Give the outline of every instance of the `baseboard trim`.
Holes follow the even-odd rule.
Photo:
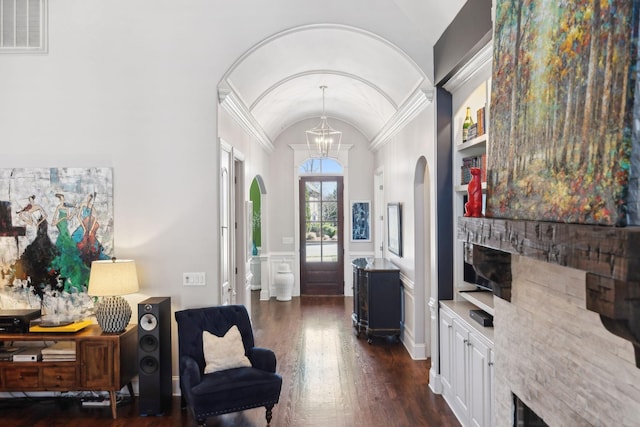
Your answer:
[[[434,368],[432,367],[429,372],[429,387],[434,394],[442,394],[443,390],[442,384],[440,376]]]
[[[412,359],[415,360],[424,360],[428,359],[427,353],[427,349],[426,344],[416,344],[412,336],[405,328],[401,338],[401,341]]]
[[[181,391],[180,387],[179,376],[172,376],[172,395],[175,396],[181,396]],[[137,397],[139,394],[139,378],[136,376],[132,381],[132,385],[134,392],[134,393]],[[125,388],[124,386],[122,390],[126,391],[126,386]]]

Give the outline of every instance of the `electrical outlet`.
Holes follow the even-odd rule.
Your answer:
[[[202,286],[206,285],[206,277],[204,272],[191,272],[189,273],[183,273],[183,286]]]

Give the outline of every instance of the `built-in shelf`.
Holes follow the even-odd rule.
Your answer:
[[[468,186],[469,185],[456,185],[455,187],[455,191],[458,192],[467,192]],[[487,188],[487,184],[486,182],[482,182],[481,187],[483,192],[485,192]]]
[[[477,148],[483,153],[486,148],[486,143],[488,139],[488,134],[484,134],[477,137],[462,143],[456,145],[456,149],[459,151],[466,151],[472,148]]]
[[[487,313],[493,316],[494,314],[494,307],[493,300],[494,296],[491,291],[479,290],[474,290],[466,291],[462,290],[458,292],[461,297],[473,304]]]
[[[441,307],[446,307],[466,323],[466,326],[474,330],[481,335],[493,346],[494,340],[494,330],[493,326],[483,326],[470,317],[470,311],[477,309],[477,306],[467,301],[443,300],[440,301]]]

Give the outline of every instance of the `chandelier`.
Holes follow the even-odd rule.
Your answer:
[[[320,124],[313,128],[305,131],[307,144],[310,153],[312,157],[316,157],[327,158],[333,152],[336,157],[340,148],[342,132],[335,130],[328,124],[326,115],[325,114],[325,89],[328,87],[323,85],[319,87],[322,91],[322,114]]]

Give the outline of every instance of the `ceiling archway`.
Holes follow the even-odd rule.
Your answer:
[[[325,111],[329,121],[333,118],[350,124],[362,132],[371,143],[370,148],[375,149],[390,138],[432,99],[433,85],[413,60],[396,46],[370,32],[343,25],[323,24],[303,26],[284,31],[266,39],[252,48],[236,61],[223,78],[219,86],[220,102],[244,127],[269,149],[282,131],[298,121],[321,116],[322,110],[322,85],[328,86],[325,95]]]

